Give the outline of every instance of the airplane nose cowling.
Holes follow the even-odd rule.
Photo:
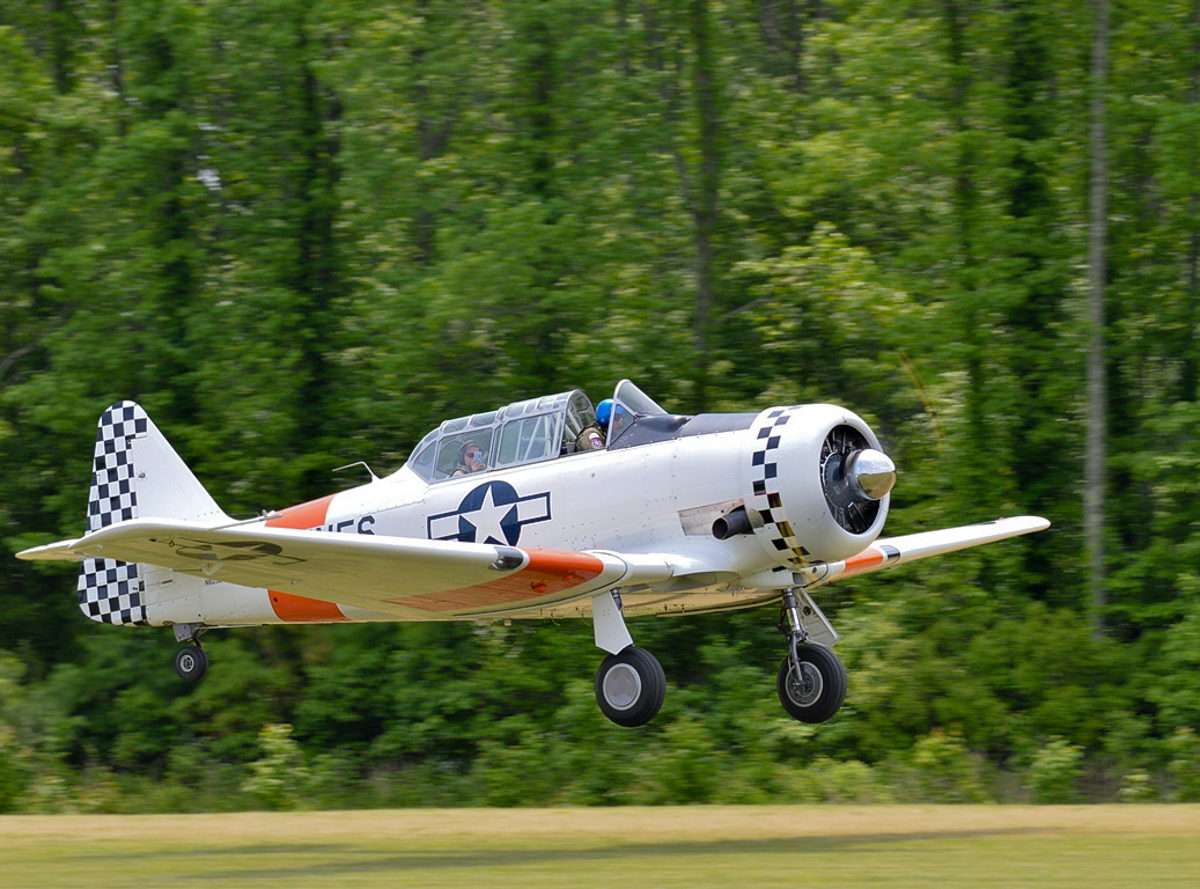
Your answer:
[[[743,467],[744,500],[754,534],[764,550],[777,564],[792,567],[847,558],[866,549],[882,530],[896,478],[896,464],[881,450],[879,441],[866,423],[850,410],[825,403],[768,409],[757,416],[749,429],[749,449]]]

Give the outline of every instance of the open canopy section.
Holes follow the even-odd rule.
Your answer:
[[[577,389],[517,402],[496,410],[445,421],[421,440],[406,465],[426,481],[435,482],[474,473],[552,459],[570,451],[575,440],[585,428],[597,424],[593,403],[582,390]]]
[[[650,416],[665,416],[669,413],[660,406],[628,379],[623,379],[614,390],[612,415],[608,437],[609,444],[615,442],[639,419]]]

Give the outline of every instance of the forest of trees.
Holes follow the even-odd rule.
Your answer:
[[[41,0],[0,7],[0,811],[172,811],[247,807],[796,801],[1200,799],[1200,68],[1200,1],[889,0]],[[822,589],[817,599],[840,632],[851,683],[845,709],[822,727],[795,724],[780,710],[773,683],[782,648],[774,610],[633,623],[634,637],[661,657],[670,684],[663,712],[645,729],[617,729],[597,712],[591,684],[599,658],[588,624],[372,625],[215,631],[205,638],[214,669],[196,686],[175,677],[172,632],[96,625],[79,614],[71,567],[17,562],[12,552],[82,532],[95,420],[116,399],[138,399],[230,515],[251,516],[360,482],[331,469],[364,458],[380,473],[398,468],[421,436],[443,419],[578,385],[599,401],[624,376],[681,414],[830,400],[858,411],[878,430],[900,471],[887,532],[898,534],[1028,512],[1052,519],[1049,532]]]

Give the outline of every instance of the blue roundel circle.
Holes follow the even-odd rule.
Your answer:
[[[525,525],[550,519],[549,493],[545,492],[521,497],[512,485],[504,481],[490,481],[474,488],[465,496],[456,510],[431,518],[431,532],[435,523],[441,528],[441,534],[430,534],[438,539],[453,539],[461,542],[517,545]],[[451,522],[450,528],[446,528],[446,519]]]

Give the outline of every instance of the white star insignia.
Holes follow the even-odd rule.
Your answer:
[[[475,526],[476,530],[475,543],[482,543],[492,542],[507,545],[508,541],[501,524],[515,506],[511,503],[500,505],[495,504],[493,496],[494,488],[489,487],[481,504],[475,511],[462,514],[465,519]]]

